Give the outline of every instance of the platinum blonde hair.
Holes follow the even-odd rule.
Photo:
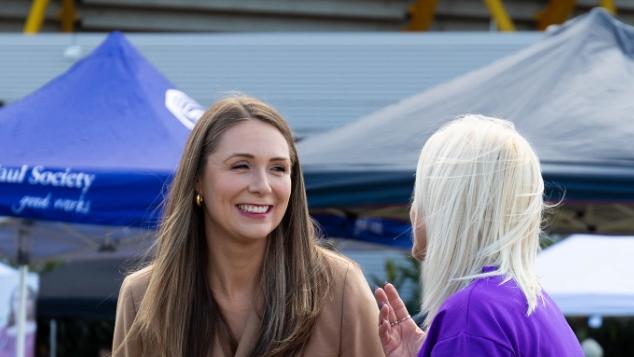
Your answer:
[[[428,313],[424,326],[429,326],[444,301],[451,295],[468,285],[473,279],[495,275],[503,275],[506,281],[514,279],[527,299],[527,316],[535,310],[541,290],[534,268],[539,242],[544,203],[543,198],[544,186],[538,158],[529,144],[515,129],[510,121],[477,115],[466,115],[447,124],[431,136],[422,149],[418,162],[412,208],[427,235],[427,245],[422,265],[423,293],[422,309]],[[482,273],[482,266],[496,266],[497,271]]]

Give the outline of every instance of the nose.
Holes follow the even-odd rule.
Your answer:
[[[261,195],[271,193],[272,191],[266,169],[258,169],[254,170],[249,185],[248,190],[250,193],[259,194]]]

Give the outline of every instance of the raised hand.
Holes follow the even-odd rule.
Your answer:
[[[384,352],[387,357],[416,357],[423,343],[425,336],[424,332],[413,320],[395,288],[392,284],[387,283],[383,288],[377,288],[375,292],[375,297],[380,307],[379,324],[379,333]]]

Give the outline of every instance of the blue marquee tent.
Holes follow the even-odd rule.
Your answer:
[[[162,191],[175,169],[190,129],[202,112],[201,107],[162,76],[120,33],[114,32],[92,53],[64,73],[30,95],[0,110],[0,216],[12,216],[30,219],[104,225],[147,226],[156,221]]]
[[[404,100],[341,128],[308,138],[299,145],[311,208],[341,208],[348,216],[320,217],[327,231],[333,230],[335,235],[358,236],[359,232],[369,233],[364,227],[374,227],[373,237],[379,240],[387,238],[382,228],[399,222],[375,222],[370,225],[353,220],[357,212],[371,208],[408,204],[411,197],[416,164],[421,147],[428,137],[444,123],[463,113],[478,113],[510,119],[533,145],[540,157],[549,197],[557,200],[563,193],[566,202],[634,202],[634,67],[634,28],[618,21],[602,10],[595,9],[589,14],[572,20],[547,34],[541,41],[490,65]],[[401,234],[400,245],[410,245],[408,234]]]
[[[163,190],[175,169],[189,131],[202,112],[201,107],[186,95],[178,90],[138,53],[122,34],[116,32],[109,35],[102,45],[67,71],[27,97],[0,110],[0,217],[0,253],[10,256],[17,254],[21,277],[26,277],[29,259],[63,255],[80,245],[101,238],[105,244],[94,244],[86,253],[113,252],[117,245],[128,246],[126,240],[136,235],[126,231],[118,237],[99,228],[105,226],[151,227],[158,218]],[[19,305],[22,312],[25,308],[25,285],[21,284],[23,300]],[[81,223],[59,227],[50,222]],[[19,347],[24,343],[24,333],[18,337]],[[22,318],[18,325],[25,325]]]
[[[94,51],[65,72],[22,100],[12,103],[0,110],[0,252],[13,257],[17,249],[15,236],[20,234],[35,240],[29,249],[32,259],[43,259],[49,256],[66,256],[73,251],[88,255],[125,246],[128,252],[135,252],[133,241],[148,234],[141,228],[152,228],[158,220],[165,189],[175,169],[190,130],[203,111],[200,106],[166,79],[118,32],[114,32]],[[112,232],[103,232],[106,226],[126,227]]]

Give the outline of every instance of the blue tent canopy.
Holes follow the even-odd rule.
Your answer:
[[[299,144],[310,207],[315,208],[338,208],[346,213],[333,225],[332,218],[321,217],[325,231],[348,232],[349,236],[360,236],[355,213],[378,207],[408,205],[411,197],[417,160],[422,145],[433,132],[447,122],[464,113],[477,113],[509,119],[528,138],[540,157],[548,196],[556,201],[563,196],[569,203],[600,202],[634,202],[634,84],[634,28],[618,21],[603,10],[596,9],[588,14],[570,21],[549,33],[539,42],[487,66],[404,100],[350,124],[326,133],[310,137]],[[409,245],[409,234],[399,234],[403,238],[396,243],[387,235],[382,235],[388,245]],[[407,222],[402,219],[400,232],[407,232]],[[395,222],[389,221],[392,232]]]
[[[67,71],[30,95],[0,110],[0,216],[11,216],[32,219],[103,225],[150,226],[157,221],[164,190],[175,170],[186,139],[197,118],[202,114],[202,108],[161,75],[120,33],[114,32],[94,51]]]

